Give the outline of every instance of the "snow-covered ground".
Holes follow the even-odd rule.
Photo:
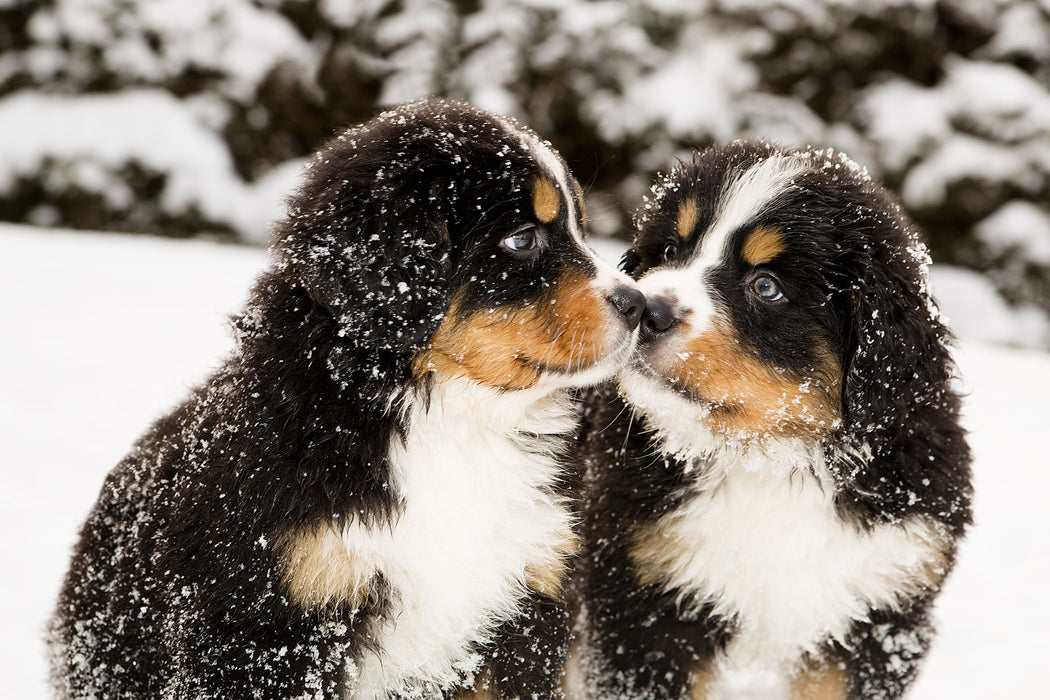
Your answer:
[[[176,242],[143,237],[68,232],[0,225],[0,327],[4,336],[0,378],[0,444],[6,445],[0,463],[0,657],[0,696],[36,700],[47,697],[42,634],[79,525],[93,503],[104,476],[142,430],[215,367],[229,346],[225,318],[239,309],[252,278],[266,263],[261,250],[195,242]],[[939,604],[940,637],[912,696],[918,700],[1036,697],[1045,696],[1043,663],[1050,655],[1050,597],[1044,591],[1050,576],[1050,510],[1045,503],[1050,481],[1045,431],[1050,425],[1050,355],[989,344],[988,340],[1017,342],[1033,330],[1027,318],[1007,316],[978,281],[952,270],[937,270],[933,280],[944,308],[964,337],[957,356],[967,391],[966,418],[976,456],[977,521]],[[615,246],[602,246],[603,253],[616,257]]]

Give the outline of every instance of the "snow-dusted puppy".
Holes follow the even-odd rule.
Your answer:
[[[932,638],[930,610],[970,518],[970,455],[961,426],[946,331],[927,290],[927,252],[892,196],[849,159],[831,152],[787,151],[768,144],[738,142],[706,151],[669,172],[639,212],[636,238],[623,263],[648,298],[639,357],[619,378],[619,397],[610,390],[592,397],[582,449],[590,491],[585,505],[583,667],[592,697],[701,699],[712,694],[726,669],[745,668],[776,672],[794,698],[897,698],[908,687]]]
[[[109,476],[81,534],[51,628],[53,682],[61,698],[557,698],[569,627],[559,590],[577,540],[563,490],[563,438],[576,428],[570,390],[612,376],[632,353],[643,299],[630,279],[601,262],[584,241],[582,193],[560,156],[526,127],[453,101],[431,101],[394,109],[333,139],[317,153],[272,240],[273,265],[257,282],[237,327],[239,344],[224,365],[181,406],[154,426]]]

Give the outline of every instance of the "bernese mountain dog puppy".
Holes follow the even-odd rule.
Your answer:
[[[219,370],[183,404],[153,426],[109,476],[81,534],[50,630],[54,684],[61,698],[262,698],[558,698],[570,627],[561,589],[578,538],[565,491],[565,439],[577,429],[572,390],[612,376],[633,354],[644,299],[631,279],[601,261],[585,242],[582,192],[560,156],[531,130],[511,120],[451,101],[425,101],[398,108],[337,136],[317,152],[272,239],[273,264],[255,283],[244,313],[236,319],[237,347]]]
[[[717,698],[731,668],[762,671],[730,676],[761,678],[766,690],[799,698],[897,698],[906,690],[932,640],[931,606],[955,557],[957,543],[971,519],[970,455],[960,419],[947,331],[928,292],[926,248],[892,196],[855,164],[838,153],[790,150],[755,142],[737,142],[702,152],[666,175],[637,214],[636,237],[622,264],[648,298],[638,358],[619,378],[618,388],[591,395],[580,449],[587,483],[582,570],[581,669],[591,698]]]

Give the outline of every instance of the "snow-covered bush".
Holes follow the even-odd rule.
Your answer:
[[[459,97],[523,119],[561,148],[588,189],[594,229],[615,236],[628,228],[624,211],[639,202],[655,171],[709,143],[747,135],[845,150],[901,194],[904,205],[927,231],[935,258],[984,272],[1011,302],[1050,307],[1050,0],[460,0],[0,0],[0,218],[183,234],[208,230],[258,242],[304,156],[333,131],[396,102],[433,94]]]

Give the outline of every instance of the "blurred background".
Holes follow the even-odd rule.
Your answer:
[[[450,95],[523,120],[560,148],[587,189],[595,236],[630,237],[629,212],[639,204],[655,172],[704,145],[744,136],[844,150],[894,189],[927,235],[935,260],[982,276],[967,280],[989,292],[1011,320],[983,330],[1001,342],[1047,348],[1050,339],[1050,0],[294,0],[0,0],[0,220],[53,227],[120,231],[263,244],[306,155],[333,132],[399,102],[429,95]]]

